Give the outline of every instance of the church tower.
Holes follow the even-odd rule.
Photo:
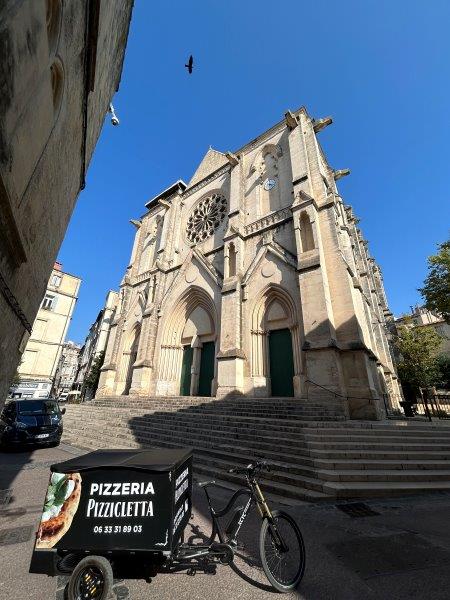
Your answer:
[[[125,395],[173,397],[183,395],[225,397],[240,395],[263,397],[297,397],[300,401],[340,399],[349,418],[383,419],[385,402],[398,397],[399,388],[388,340],[386,321],[392,318],[386,301],[380,269],[371,257],[351,209],[342,202],[335,181],[349,172],[331,169],[318,142],[317,134],[331,119],[314,120],[301,108],[237,151],[223,153],[210,148],[188,184],[179,180],[145,204],[147,211],[140,220],[132,220],[136,233],[130,262],[120,286],[119,304],[112,325],[97,396]]]

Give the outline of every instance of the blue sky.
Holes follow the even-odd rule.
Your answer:
[[[82,342],[109,289],[117,289],[129,260],[134,230],[128,219],[143,215],[145,202],[178,178],[188,181],[209,145],[223,151],[237,149],[283,118],[285,110],[305,105],[314,118],[332,115],[335,123],[320,134],[321,143],[333,168],[351,168],[351,175],[338,183],[344,202],[353,206],[373,255],[382,267],[390,307],[397,315],[421,299],[416,290],[426,274],[426,257],[448,236],[450,219],[449,182],[450,12],[449,0],[353,0],[301,2],[297,0],[226,0],[158,1],[136,0],[121,85],[113,103],[122,124],[113,128],[107,118],[89,170],[86,189],[81,193],[59,255],[65,270],[81,277],[83,281],[68,338]],[[196,65],[191,77],[182,66],[192,52]]]

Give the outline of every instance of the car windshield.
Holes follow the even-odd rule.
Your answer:
[[[19,415],[51,414],[55,414],[59,413],[59,408],[57,402],[53,401],[22,401],[18,403],[18,411]]]

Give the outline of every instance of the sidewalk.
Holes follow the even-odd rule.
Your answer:
[[[366,502],[375,514],[371,516],[351,517],[333,504],[272,504],[295,515],[304,536],[307,554],[306,572],[298,591],[285,596],[293,600],[448,600],[450,585],[450,494],[442,493],[437,495]],[[0,512],[0,556],[2,568],[0,576],[0,600],[45,600],[62,599],[64,578],[53,579],[28,573],[34,533],[40,513],[47,483],[49,463],[70,458],[77,449],[62,445],[56,449],[42,449],[32,453],[0,454],[0,489],[12,489],[12,499]],[[241,531],[245,548],[236,559],[234,568],[220,565],[215,575],[198,574],[194,577],[183,573],[172,575],[159,575],[149,584],[139,580],[115,582],[114,597],[121,600],[143,600],[149,598],[188,600],[204,600],[267,599],[276,597],[268,583],[260,566],[257,548],[259,531],[259,517],[253,512]],[[210,532],[203,492],[194,488],[194,517],[186,530],[187,538],[200,541]],[[228,491],[220,489],[213,496],[221,507],[229,495]]]

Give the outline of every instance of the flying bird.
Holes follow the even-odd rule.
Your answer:
[[[193,57],[194,56],[190,55],[188,62],[185,66],[188,70],[189,74],[192,74],[193,68]]]

